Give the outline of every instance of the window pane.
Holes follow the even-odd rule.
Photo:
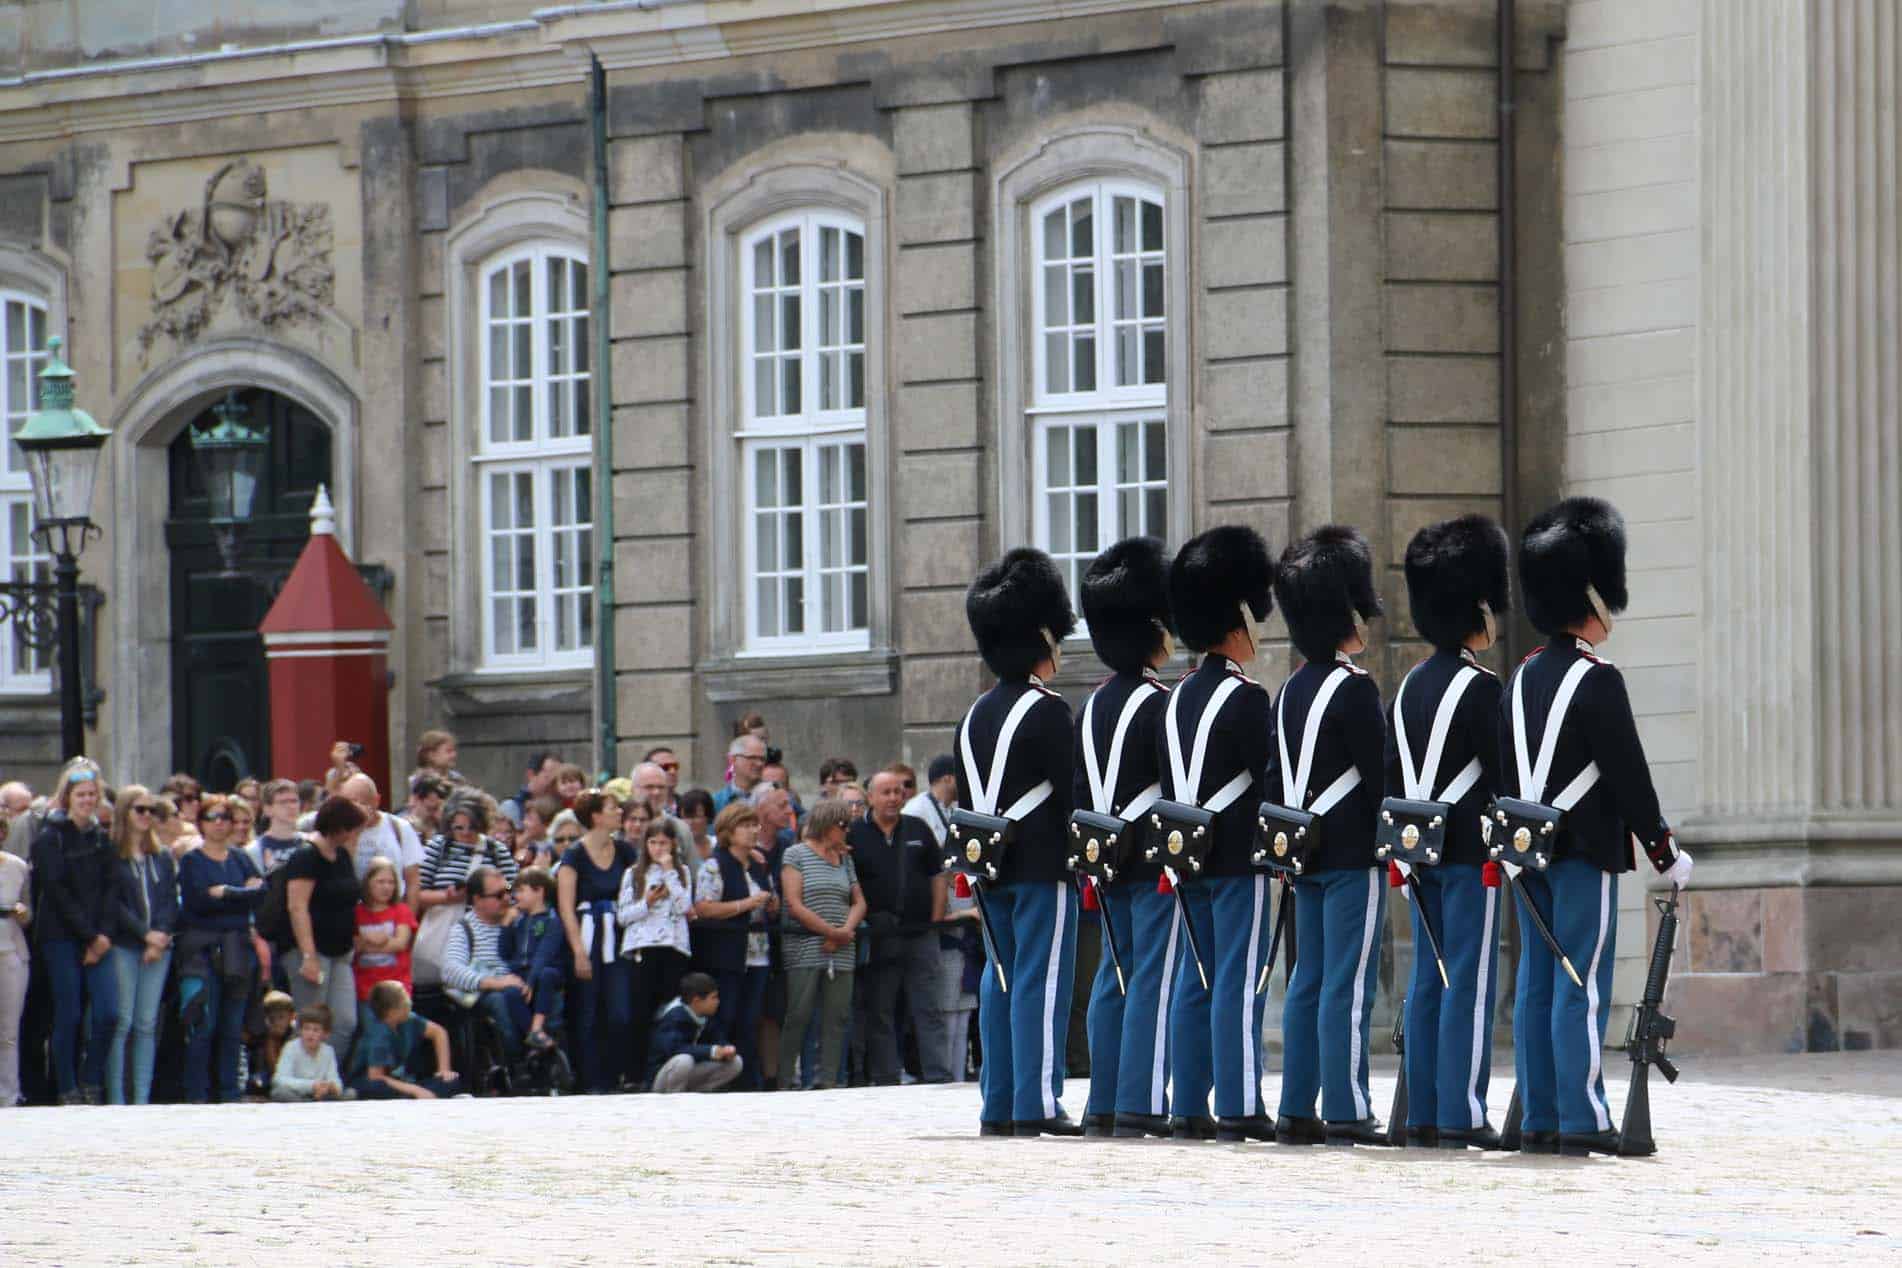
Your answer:
[[[1136,311],[1136,266],[1133,261],[1123,260],[1115,264],[1115,298],[1113,314],[1117,320],[1127,320],[1139,315]]]
[[[1086,260],[1094,255],[1094,231],[1091,199],[1085,198],[1071,203],[1071,256]]]
[[[588,273],[587,266],[577,261],[570,261],[571,273],[571,287],[572,307],[577,310],[584,310],[589,307],[590,299],[588,288]]]
[[[845,342],[852,344],[861,344],[865,342],[864,323],[864,291],[860,288],[854,288],[847,291],[846,304],[846,323]]]
[[[820,533],[819,552],[819,561],[821,569],[836,568],[843,563],[843,551],[844,545],[839,513],[835,511],[825,511],[818,516]]]
[[[1112,250],[1118,254],[1129,254],[1136,251],[1135,199],[1119,196],[1114,199]]]
[[[1163,208],[1159,203],[1144,202],[1142,208],[1142,249],[1147,252],[1158,252],[1163,250]]]
[[[818,342],[820,346],[837,345],[842,342],[843,324],[839,290],[834,287],[820,290],[819,297],[819,327]]]
[[[774,515],[757,515],[756,520],[756,543],[755,558],[758,567],[763,570],[772,570],[778,561],[778,517]]]
[[[854,508],[849,513],[849,551],[847,562],[856,566],[864,566],[869,558],[867,527],[867,511],[863,508]]]
[[[779,583],[775,578],[761,578],[756,585],[756,594],[758,606],[758,630],[761,635],[769,637],[779,634],[781,629],[778,601]]]
[[[772,287],[775,280],[772,241],[771,237],[763,237],[754,244],[753,261],[754,271],[752,285],[757,289]]]
[[[1054,426],[1048,429],[1046,436],[1046,455],[1048,482],[1053,487],[1068,487],[1073,483],[1070,456],[1071,433],[1068,428]]]
[[[782,450],[784,500],[782,505],[791,506],[802,505],[804,498],[803,452],[798,449]]]
[[[820,405],[822,409],[840,409],[842,386],[840,379],[840,363],[839,354],[828,353],[819,355],[820,385]]]
[[[1164,270],[1160,263],[1144,265],[1143,272],[1142,316],[1149,318],[1159,318],[1164,316]]]
[[[530,264],[526,259],[513,264],[511,271],[513,281],[512,314],[519,316],[526,315],[532,311]]]
[[[780,322],[779,327],[780,347],[784,350],[798,350],[802,345],[800,298],[797,294],[787,294],[780,297]],[[793,398],[789,398],[789,412],[796,412]]]
[[[1074,379],[1077,391],[1093,391],[1096,387],[1096,342],[1093,336],[1084,335],[1077,338],[1075,345]]]
[[[536,525],[534,499],[533,476],[527,472],[518,472],[513,477],[515,505],[514,524],[527,529]]]
[[[763,447],[755,451],[755,496],[756,506],[763,509],[778,506],[777,451]],[[766,553],[762,551],[762,558],[766,557]]]
[[[1144,424],[1145,451],[1146,461],[1144,476],[1149,481],[1164,481],[1168,475],[1166,436],[1166,424],[1161,421],[1151,421]]]
[[[768,292],[754,295],[753,306],[753,328],[754,350],[764,352],[775,350],[777,346],[773,320],[774,308],[772,297]]]
[[[791,577],[786,584],[786,632],[790,635],[802,634],[805,630],[805,617],[804,613],[805,591],[803,579],[799,577]]]
[[[491,603],[491,620],[494,633],[494,652],[499,655],[511,655],[517,652],[512,614],[513,604],[509,600],[497,599]]]
[[[802,409],[801,378],[801,363],[797,357],[788,357],[781,360],[783,413],[797,413]]]
[[[1044,253],[1046,260],[1059,260],[1066,257],[1065,244],[1066,212],[1064,208],[1060,207],[1046,214],[1044,221]]]
[[[489,299],[491,320],[505,318],[508,314],[508,295],[506,270],[498,269],[489,275]]]
[[[847,363],[847,384],[848,390],[847,407],[852,408],[863,408],[865,401],[864,368],[864,355],[859,352],[846,353]]]
[[[1071,550],[1071,500],[1068,494],[1052,493],[1047,498],[1047,512],[1051,535],[1050,552],[1059,555],[1067,553]]]
[[[854,572],[850,577],[851,604],[848,623],[848,627],[855,630],[869,628],[869,578],[866,572]]]
[[[574,384],[574,406],[575,430],[578,435],[589,435],[592,431],[592,419],[590,409],[590,384],[588,379],[575,379]]]
[[[866,447],[862,442],[846,446],[848,465],[848,496],[850,501],[861,502],[866,501]]]
[[[784,570],[796,570],[804,568],[804,516],[795,513],[784,516],[784,550],[780,565]]]
[[[1117,495],[1117,515],[1116,532],[1119,538],[1140,533],[1142,529],[1141,518],[1141,491],[1134,489],[1123,489]]]
[[[1065,282],[1067,270],[1062,264],[1044,268],[1044,323],[1046,327],[1069,325],[1067,297]]]
[[[825,504],[834,504],[840,501],[841,483],[841,449],[836,446],[828,446],[820,451],[819,471],[820,475],[820,503]]]
[[[1075,477],[1074,484],[1080,488],[1095,485],[1098,479],[1097,428],[1093,425],[1076,427],[1074,441]]]
[[[863,235],[856,233],[846,233],[846,274],[848,278],[862,281],[865,277],[863,253]]]
[[[1166,382],[1166,361],[1165,332],[1159,328],[1144,331],[1143,342],[1143,379],[1145,383],[1158,384]]]
[[[1145,492],[1147,518],[1142,530],[1150,535],[1163,536],[1167,531],[1167,495],[1166,488],[1151,488]]]
[[[589,335],[590,323],[586,314],[573,319],[571,328],[573,333],[572,342],[574,367],[577,372],[585,374],[591,370],[590,356],[591,350]]]
[[[1138,383],[1138,328],[1130,325],[1117,329],[1115,341],[1116,381],[1119,386],[1128,386]]]
[[[799,230],[789,229],[780,233],[781,253],[781,273],[779,284],[783,286],[794,286],[800,281]]]
[[[1045,337],[1045,364],[1046,390],[1055,393],[1062,393],[1070,390],[1069,359],[1070,352],[1068,339],[1062,334],[1050,334]]]
[[[533,372],[531,345],[531,327],[527,322],[514,324],[510,329],[512,352],[507,378],[520,380],[530,378]]]
[[[490,481],[491,524],[493,529],[500,530],[514,527],[513,513],[514,505],[510,497],[508,476],[503,475],[493,475]]]
[[[568,413],[568,395],[565,381],[558,380],[548,383],[547,400],[549,428],[552,436],[561,437],[569,435],[572,429],[572,422]]]
[[[513,390],[513,430],[512,439],[517,442],[527,442],[533,439],[534,420],[533,416],[532,387],[526,383]]]
[[[840,230],[826,227],[820,229],[821,255],[821,268],[819,280],[823,283],[839,281],[840,275]]]
[[[498,387],[489,391],[489,439],[495,443],[504,443],[511,436],[509,404],[511,399],[510,389]]]
[[[548,305],[551,312],[565,311],[569,306],[566,287],[567,275],[567,261],[552,256],[546,262],[546,267],[548,294]]]
[[[774,360],[768,356],[754,360],[754,382],[755,414],[760,417],[770,417],[778,414],[774,394]]]
[[[1142,478],[1141,461],[1141,437],[1142,423],[1120,423],[1117,427],[1117,481],[1126,484],[1140,482]]]
[[[1094,554],[1098,549],[1097,496],[1094,492],[1079,492],[1075,498],[1076,513],[1075,520],[1076,548],[1078,552]]]
[[[1087,267],[1077,267],[1072,278],[1072,290],[1074,298],[1074,324],[1080,325],[1094,322],[1096,318],[1095,303],[1095,276],[1093,270]]]
[[[511,377],[509,373],[510,368],[508,326],[501,324],[491,324],[489,328],[487,377],[492,382]]]

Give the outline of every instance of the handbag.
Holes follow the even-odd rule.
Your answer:
[[[973,754],[970,737],[971,712],[967,712],[960,728],[960,750],[972,806],[953,809],[943,849],[944,870],[962,873],[995,883],[1001,874],[1010,844],[1014,842],[1017,822],[1040,806],[1054,791],[1049,779],[1038,782],[999,815],[997,811],[1011,746],[1020,723],[1041,695],[1033,688],[1020,695],[1005,718],[992,757],[989,782],[982,778]]]
[[[1444,856],[1446,829],[1458,801],[1470,791],[1482,773],[1481,761],[1475,754],[1436,799],[1433,792],[1446,741],[1460,699],[1480,671],[1464,665],[1449,683],[1435,712],[1424,760],[1416,767],[1413,759],[1402,707],[1405,691],[1415,671],[1410,671],[1397,692],[1393,708],[1395,735],[1406,796],[1384,798],[1376,825],[1376,860],[1403,862],[1413,866],[1436,866]]]
[[[1254,781],[1254,772],[1244,769],[1207,799],[1182,801],[1158,798],[1149,810],[1152,838],[1143,855],[1178,873],[1200,873],[1214,842],[1215,818],[1241,797]],[[1181,692],[1172,693],[1165,721],[1165,732],[1174,790],[1194,798],[1200,789],[1202,770],[1213,725],[1224,705],[1244,680],[1231,675],[1218,685],[1203,708],[1186,768],[1184,764],[1176,718]]]
[[[465,909],[444,902],[430,908],[421,919],[412,947],[412,979],[415,987],[438,986],[442,983],[442,968],[448,939]]]
[[[1086,703],[1081,727],[1084,769],[1091,796],[1091,809],[1074,809],[1069,825],[1071,852],[1066,862],[1070,870],[1108,884],[1137,860],[1147,839],[1145,813],[1160,796],[1160,783],[1154,783],[1136,793],[1118,816],[1115,812],[1114,797],[1119,780],[1124,744],[1135,715],[1150,695],[1163,689],[1145,680],[1130,693],[1115,724],[1107,765],[1098,765],[1093,724],[1095,694]]]
[[[1549,803],[1541,802],[1562,725],[1580,683],[1596,662],[1581,658],[1570,667],[1561,683],[1545,725],[1536,763],[1529,759],[1523,705],[1523,665],[1514,678],[1512,692],[1512,727],[1520,797],[1495,796],[1482,821],[1482,834],[1487,843],[1489,859],[1546,871],[1556,854],[1567,812],[1597,784],[1601,772],[1593,760]]]
[[[1264,800],[1258,808],[1256,849],[1250,859],[1255,866],[1287,875],[1304,875],[1318,853],[1322,838],[1320,820],[1360,784],[1362,776],[1357,767],[1350,766],[1309,804],[1305,797],[1321,722],[1335,692],[1352,673],[1347,667],[1337,665],[1323,682],[1310,705],[1304,725],[1298,766],[1290,761],[1285,720],[1286,684],[1277,699],[1277,739],[1283,788],[1281,801]]]

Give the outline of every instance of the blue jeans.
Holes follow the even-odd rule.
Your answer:
[[[531,1020],[531,1011],[520,990],[511,987],[503,990],[488,990],[480,993],[476,1007],[480,1013],[487,1016],[494,1028],[506,1061],[513,1063],[521,1058],[523,1042]]]
[[[742,1060],[742,1068],[737,1084],[740,1088],[757,1089],[760,1085],[759,1063],[757,1054],[759,1026],[770,967],[754,966],[714,974],[720,994],[720,1003],[715,1022],[724,1041],[736,1047]]]
[[[149,1104],[156,1056],[158,1019],[171,959],[169,947],[157,960],[145,963],[141,949],[114,946],[109,955],[121,1007],[108,1050],[105,1083],[108,1104],[127,1105],[126,1057],[128,1037],[131,1042],[131,1104]]]
[[[188,991],[197,989],[204,1009],[196,1024],[187,1025],[185,1088],[188,1102],[199,1105],[211,1101],[213,1068],[215,1063],[217,1100],[222,1103],[238,1102],[241,1092],[238,1075],[243,1023],[248,1002],[243,993],[226,991],[223,978],[214,974],[198,976],[181,983],[180,1007],[189,1010],[196,1001],[187,998]]]
[[[93,965],[83,965],[84,946],[76,940],[62,939],[43,942],[41,951],[53,997],[54,1017],[51,1045],[58,1089],[63,1096],[80,1088],[103,1088],[111,1037],[118,1024],[120,1010],[116,978],[112,970],[110,955]],[[82,1018],[89,1004],[90,1015],[83,1067],[78,1066]]]

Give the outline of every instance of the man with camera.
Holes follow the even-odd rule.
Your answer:
[[[895,1007],[901,984],[907,988],[926,1081],[949,1082],[942,1016],[929,1011],[937,989],[941,952],[932,922],[943,914],[945,895],[939,847],[927,824],[901,814],[906,791],[899,775],[883,770],[872,777],[869,793],[872,812],[852,824],[847,838],[867,902],[868,957],[859,978],[861,997],[854,1037],[855,1058],[862,1051],[867,1081],[876,1086],[899,1082],[899,1031]]]

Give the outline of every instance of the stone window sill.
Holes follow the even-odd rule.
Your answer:
[[[890,648],[877,648],[869,650],[804,656],[722,657],[701,662],[697,668],[709,700],[716,704],[769,700],[891,695],[896,689],[898,654]]]
[[[441,695],[444,711],[451,717],[479,716],[514,713],[527,709],[542,711],[589,711],[592,707],[592,672],[586,668],[522,673],[455,673],[430,681],[427,686]]]

